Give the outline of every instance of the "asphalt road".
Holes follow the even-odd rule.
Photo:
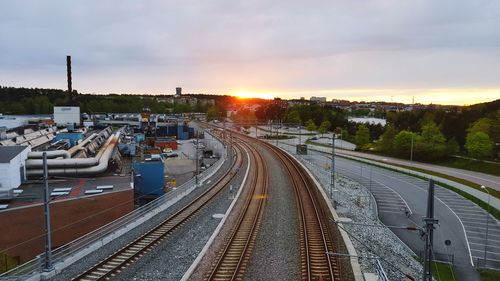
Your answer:
[[[479,276],[472,267],[472,263],[476,263],[478,258],[483,258],[485,245],[486,218],[488,218],[488,231],[487,258],[500,261],[500,226],[499,222],[476,205],[464,198],[442,187],[436,186],[435,215],[439,222],[434,233],[434,248],[436,260],[447,260],[448,254],[453,256],[458,273],[467,280],[479,280]],[[401,226],[422,225],[422,218],[425,214],[428,182],[417,178],[350,160],[338,157],[336,161],[336,167],[338,172],[358,181],[371,190],[377,202],[379,213],[379,217],[383,223],[389,226]],[[418,231],[392,229],[395,234],[417,254],[423,249],[423,242],[420,238]],[[319,166],[324,166],[327,161],[328,154],[310,151],[308,157]],[[453,243],[447,248],[444,243],[445,240],[449,240]],[[498,267],[500,263],[496,264],[491,263],[488,265]]]

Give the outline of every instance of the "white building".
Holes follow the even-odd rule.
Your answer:
[[[28,154],[31,150],[31,146],[0,146],[0,192],[4,193],[17,188],[22,184],[20,183],[26,179],[26,173],[25,162],[28,156]]]
[[[310,99],[310,101],[319,102],[326,102],[327,98],[326,100],[326,97],[318,97],[312,96]]]
[[[80,107],[62,106],[55,106],[54,109],[54,122],[59,126],[63,126],[69,124],[75,124],[80,125]]]

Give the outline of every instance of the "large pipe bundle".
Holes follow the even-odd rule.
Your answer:
[[[90,158],[62,159],[53,159],[47,160],[49,176],[83,176],[94,175],[105,172],[107,170],[109,161],[115,148],[120,140],[120,131],[109,138],[96,157]],[[31,177],[36,176],[41,176],[43,173],[43,169],[38,160],[32,159],[26,161],[27,175]]]

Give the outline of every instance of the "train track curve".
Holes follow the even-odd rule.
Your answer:
[[[291,179],[294,187],[298,209],[300,224],[300,238],[301,244],[300,248],[301,254],[301,280],[306,280],[310,281],[315,280],[341,280],[340,262],[333,256],[328,253],[335,252],[335,246],[333,238],[328,226],[328,217],[321,208],[314,190],[314,184],[306,172],[297,162],[294,158],[280,149],[262,141],[263,144],[277,156],[286,168]]]
[[[236,174],[233,170],[239,170],[243,163],[243,153],[237,145],[235,148],[236,154],[230,169],[208,189],[195,199],[154,228],[141,236],[91,268],[71,280],[107,280],[118,274],[126,267],[140,258],[160,244],[165,239],[176,229],[197,213],[211,200],[233,179]]]
[[[242,280],[249,260],[256,241],[257,235],[259,231],[263,212],[266,200],[266,195],[268,187],[268,181],[267,166],[261,154],[251,145],[243,144],[251,153],[255,168],[253,171],[250,184],[251,190],[248,192],[244,202],[243,208],[236,221],[237,222],[230,235],[228,242],[221,252],[211,271],[204,280]]]

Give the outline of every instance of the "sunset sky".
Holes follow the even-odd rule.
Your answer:
[[[242,1],[190,0],[168,1],[51,1],[19,0],[0,2],[0,86],[66,88],[65,55],[73,56],[73,87],[83,93],[144,93],[173,94],[177,85],[190,93],[240,94],[248,96],[294,98],[326,95],[330,99],[397,101],[411,103],[413,95],[418,103],[471,104],[500,98],[500,0],[380,0],[270,1],[258,0]]]

